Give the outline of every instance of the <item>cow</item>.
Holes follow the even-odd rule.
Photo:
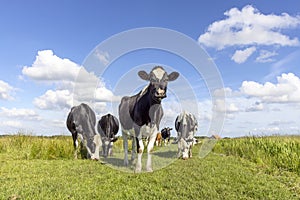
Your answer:
[[[111,114],[109,113],[105,115],[101,117],[101,118],[98,122],[97,129],[100,134],[102,142],[102,153],[104,157],[107,157],[109,154],[111,157],[112,153],[112,149],[113,143],[114,142],[119,138],[115,137],[119,130],[119,123],[118,119],[114,116]]]
[[[163,116],[163,111],[161,103],[162,99],[166,98],[167,86],[168,82],[176,80],[179,76],[179,72],[173,72],[169,74],[160,66],[155,66],[149,74],[143,70],[138,72],[139,77],[142,79],[150,82],[147,86],[138,93],[132,96],[124,96],[121,100],[119,107],[119,118],[122,128],[122,132],[124,151],[124,165],[128,166],[128,137],[132,137],[132,154],[131,159],[133,162],[135,155],[135,145],[138,153],[135,172],[141,172],[142,166],[141,162],[144,146],[142,138],[148,137],[149,139],[147,147],[147,157],[146,170],[149,172],[153,171],[152,168],[151,152],[154,146],[155,139],[159,129],[160,122]]]
[[[166,127],[162,129],[161,132],[162,137],[165,147],[168,143],[169,146],[170,142],[171,132],[169,132],[173,129],[169,127]]]
[[[102,146],[101,136],[97,133],[95,129],[96,121],[96,117],[94,111],[86,104],[83,103],[79,105],[72,107],[71,110],[68,115],[66,122],[67,127],[70,132],[71,132],[73,140],[74,152],[74,157],[77,158],[78,142],[78,135],[81,139],[81,146],[85,147],[87,151],[87,158],[90,158],[94,160],[99,160],[99,151],[101,144]]]
[[[157,134],[155,142],[156,146],[162,146],[162,135],[160,132],[158,133]]]
[[[178,145],[178,155],[177,153],[178,158],[181,157],[181,153],[182,154],[182,158],[185,160],[192,156],[192,146],[194,139],[194,135],[197,130],[198,126],[197,120],[196,119],[194,115],[185,111],[184,111],[179,115],[178,115],[175,121],[175,128],[177,132],[177,139],[175,143],[179,144]]]

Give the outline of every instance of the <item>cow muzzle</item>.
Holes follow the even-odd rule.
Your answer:
[[[165,98],[166,97],[166,93],[164,89],[160,89],[160,88],[156,90],[155,95],[156,98]]]

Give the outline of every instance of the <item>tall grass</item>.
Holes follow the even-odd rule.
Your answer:
[[[73,158],[74,149],[72,143],[72,138],[67,136],[40,137],[18,134],[19,135],[7,136],[0,136],[0,155],[7,158],[16,159],[44,159],[48,160],[55,159],[68,159]]]
[[[7,158],[14,159],[42,159],[46,160],[59,159],[74,159],[74,152],[73,141],[71,136],[54,136],[50,137],[38,136],[27,135],[20,133],[15,135],[10,135],[0,136],[0,156]],[[123,147],[123,142],[120,137],[114,144],[113,149],[113,153],[119,153],[124,152]],[[78,158],[86,158],[87,151],[80,145],[81,149],[77,153]],[[129,151],[131,151],[131,139],[128,142]]]
[[[252,161],[266,167],[270,169],[274,169],[285,170],[293,172],[300,174],[300,136],[280,136],[260,137],[256,137],[248,137],[232,139],[224,139],[219,141],[214,148],[214,152],[221,153],[228,155],[238,156]]]

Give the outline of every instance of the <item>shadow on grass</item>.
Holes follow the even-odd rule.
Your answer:
[[[164,158],[176,158],[177,154],[177,153],[178,152],[169,150],[167,151],[161,151],[153,152],[153,156],[154,155]]]

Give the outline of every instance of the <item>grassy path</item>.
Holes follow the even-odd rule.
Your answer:
[[[149,173],[133,174],[115,170],[105,165],[99,163],[87,160],[21,160],[3,159],[0,155],[0,199],[93,199],[290,199],[300,199],[299,189],[300,181],[300,177],[294,173],[275,173],[269,174],[262,168],[255,164],[243,159],[231,156],[223,156],[212,153],[203,159],[201,159],[195,156],[191,159],[186,161],[182,160],[177,160],[163,169]],[[195,155],[199,149],[194,149]]]

